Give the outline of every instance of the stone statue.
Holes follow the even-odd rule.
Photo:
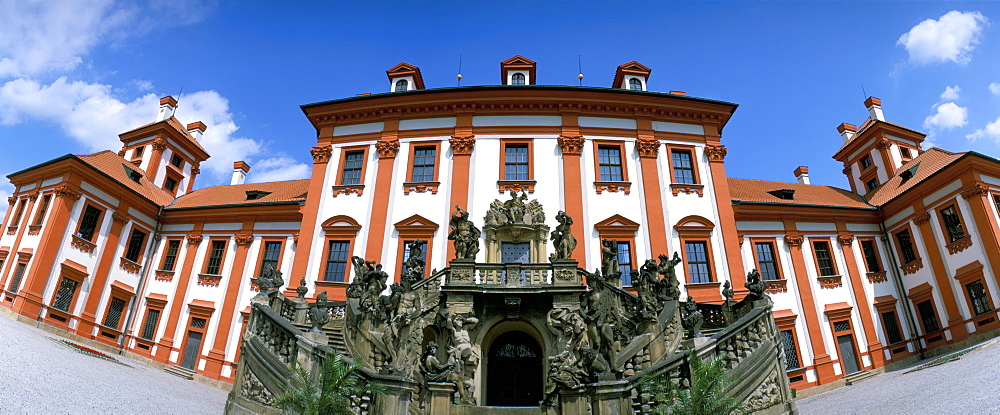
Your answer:
[[[550,256],[550,261],[565,259],[570,259],[573,251],[577,245],[577,241],[571,232],[571,226],[573,223],[573,219],[563,211],[559,211],[556,216],[556,220],[560,223],[553,231],[551,235],[555,250]]]
[[[421,373],[426,381],[431,382],[439,382],[452,381],[455,373],[455,368],[447,364],[441,363],[437,357],[438,346],[435,341],[430,341],[427,345],[427,350],[421,360]]]
[[[296,289],[297,297],[296,296],[297,299],[304,300],[305,295],[308,291],[306,279],[302,278],[299,285]]]
[[[519,224],[526,223],[525,218],[527,211],[527,207],[525,202],[527,198],[525,191],[519,196],[516,191],[511,191],[510,194],[512,199],[507,201],[503,204],[509,224]]]
[[[469,213],[463,210],[460,206],[456,205],[456,211],[452,216],[450,222],[451,229],[448,238],[449,240],[453,240],[456,253],[456,259],[475,259],[476,255],[479,251],[479,240],[481,233],[479,229],[468,219]]]
[[[617,240],[612,240],[602,239],[601,257],[602,259],[602,270],[605,277],[609,280],[615,279],[620,277],[621,273],[619,266],[618,255],[618,247]]]
[[[328,301],[327,292],[324,290],[317,296],[315,301],[309,309],[309,316],[312,326],[311,332],[322,332],[322,327],[330,321],[330,307]]]
[[[458,403],[475,405],[474,393],[474,376],[480,357],[471,342],[469,331],[474,328],[480,321],[475,317],[466,317],[459,314],[451,316],[451,326],[453,345],[449,350],[449,364],[457,368],[459,381],[456,382],[458,393]]]
[[[599,269],[592,273],[580,270],[585,276],[590,290],[581,295],[581,311],[588,328],[587,336],[592,346],[601,352],[607,361],[612,361],[614,356],[621,348],[621,341],[618,334],[622,329],[620,320],[621,306],[612,290],[610,282],[604,277]]]
[[[508,223],[509,219],[507,215],[504,203],[499,200],[494,200],[491,204],[484,220],[485,225],[504,225]]]
[[[747,273],[747,281],[745,286],[749,291],[748,297],[752,300],[750,301],[763,299],[770,297],[765,292],[768,285],[761,280],[760,275],[756,268]]]
[[[279,288],[284,285],[284,281],[282,278],[282,273],[274,269],[275,268],[269,263],[264,269],[261,276],[255,279],[261,294],[269,296],[277,293]]]
[[[536,199],[527,203],[525,210],[526,214],[524,222],[528,224],[544,224],[545,220],[545,217],[542,205]],[[528,197],[522,192],[522,202]]]
[[[640,307],[640,312],[644,318],[651,318],[656,316],[662,306],[663,298],[661,287],[661,281],[657,273],[658,268],[656,261],[650,259],[645,261],[638,271],[633,270],[632,285],[639,297]]]
[[[593,381],[600,376],[610,374],[610,365],[598,351],[591,348],[582,350],[581,361],[581,366],[590,376],[592,381]]]
[[[578,357],[581,350],[590,347],[590,343],[587,331],[587,325],[578,312],[571,312],[567,309],[563,308],[557,308],[549,311],[546,318],[548,329],[557,337],[556,348],[556,352],[569,351]]]
[[[724,283],[722,293],[724,297],[726,302],[734,301],[734,296],[735,294],[730,281],[727,279]]]
[[[675,266],[682,261],[677,252],[675,252],[672,258],[668,260],[666,255],[662,254],[658,255],[659,263],[657,267],[657,272],[662,275],[661,286],[662,297],[667,301],[673,301],[678,300],[680,296],[679,283],[675,270]]]
[[[423,279],[425,264],[423,249],[424,242],[420,240],[415,240],[407,244],[409,252],[409,255],[405,262],[406,272],[401,276],[401,280],[412,285]]]
[[[698,309],[697,304],[693,298],[689,296],[684,306],[685,314],[682,320],[682,325],[688,332],[690,338],[700,337],[701,335],[700,330],[704,321],[703,313]]]

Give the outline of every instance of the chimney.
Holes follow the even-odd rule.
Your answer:
[[[245,183],[246,176],[250,169],[249,165],[243,161],[236,161],[233,166],[234,170],[231,182],[231,185],[240,185]]]
[[[885,121],[884,115],[882,109],[882,104],[880,99],[873,97],[869,97],[864,103],[869,112],[871,119],[881,121]]]
[[[177,107],[177,101],[171,96],[167,96],[160,99],[160,105],[157,117],[156,122],[159,122],[167,119],[173,116],[175,111]]]
[[[857,131],[857,127],[851,124],[843,123],[837,127],[837,130],[842,136],[844,143],[846,143],[852,139],[853,135],[855,135]]]
[[[806,184],[806,185],[810,184],[808,173],[809,170],[807,166],[799,166],[794,170],[794,174],[800,184]]]
[[[192,137],[195,141],[199,141],[203,134],[207,130],[207,126],[201,121],[196,121],[198,122],[187,124],[187,131]]]

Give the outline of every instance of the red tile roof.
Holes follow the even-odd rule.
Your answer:
[[[865,203],[861,197],[847,190],[826,186],[744,179],[728,178],[732,201],[759,203],[835,207],[844,208],[873,209],[875,208]],[[786,190],[794,190],[793,200],[782,199],[768,192]]]
[[[954,153],[936,148],[931,148],[922,153],[899,168],[889,180],[865,196],[868,202],[874,205],[880,205],[885,204],[930,176],[946,167],[953,162],[962,157],[965,153]],[[904,182],[899,173],[909,169],[913,172],[913,176]]]
[[[88,155],[75,155],[78,159],[107,175],[124,186],[135,191],[147,199],[160,205],[168,205],[174,200],[173,196],[152,183],[141,169],[131,163],[115,153],[106,150],[101,152]],[[139,172],[142,176],[137,183],[130,178],[126,168]]]
[[[262,204],[286,202],[297,202],[305,200],[309,185],[309,180],[286,181],[257,183],[238,185],[217,186],[197,190],[179,197],[168,209],[175,209]],[[271,193],[254,200],[247,200],[249,191],[258,191]]]

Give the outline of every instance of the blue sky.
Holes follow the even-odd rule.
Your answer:
[[[228,183],[232,162],[245,159],[252,167],[248,182],[307,178],[315,134],[298,105],[388,90],[385,70],[402,61],[420,66],[428,88],[454,86],[461,54],[463,86],[498,84],[499,62],[518,53],[536,61],[540,84],[577,85],[578,55],[583,61],[584,85],[609,87],[617,65],[634,59],[652,68],[649,89],[733,102],[741,105],[722,134],[729,151],[726,163],[730,177],[794,182],[793,168],[808,165],[813,184],[849,187],[832,155],[842,142],[835,128],[843,121],[858,125],[867,117],[863,91],[882,99],[887,120],[928,133],[930,144],[952,151],[973,150],[1000,158],[1000,4],[981,2],[526,2],[285,2],[293,6],[260,2],[178,0],[143,6],[121,1],[0,1],[0,172],[6,174],[67,153],[82,154],[121,147],[116,134],[154,120],[158,97],[182,93],[177,117],[183,122],[204,121],[209,127],[203,142],[213,157],[203,165],[197,188]],[[14,188],[3,183],[0,194],[4,199]]]

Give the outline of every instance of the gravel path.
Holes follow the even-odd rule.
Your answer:
[[[964,355],[961,359],[916,371],[905,373],[909,368],[883,374],[851,386],[844,387],[819,395],[797,401],[798,410],[804,415],[891,414],[1000,414],[1000,362],[1000,341],[991,344],[987,341],[988,346]]]
[[[111,355],[127,366],[78,352],[56,341],[60,338],[30,325],[18,322],[0,313],[0,414],[222,414],[227,392],[192,381],[185,380],[120,356]]]

